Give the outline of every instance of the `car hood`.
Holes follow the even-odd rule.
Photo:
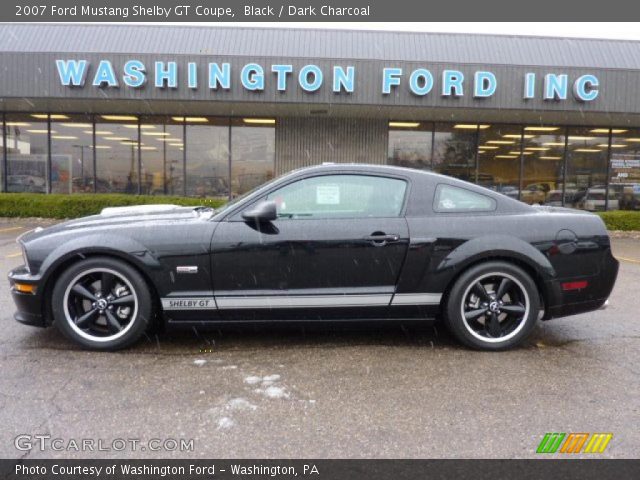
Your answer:
[[[139,206],[115,207],[104,208],[100,214],[74,219],[45,228],[37,228],[23,235],[20,240],[25,243],[48,235],[75,230],[109,230],[134,226],[143,228],[170,223],[186,223],[207,220],[212,217],[214,210],[208,207],[185,207],[174,205],[141,205]]]

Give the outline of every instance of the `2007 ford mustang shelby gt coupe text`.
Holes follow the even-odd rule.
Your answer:
[[[595,310],[605,305],[619,271],[604,224],[597,215],[563,208],[533,207],[482,187],[433,173],[385,166],[332,164],[299,170],[272,181],[219,210],[169,206],[106,208],[102,213],[30,232],[19,239],[26,264],[9,273],[18,322],[41,326],[55,324],[63,333],[86,348],[110,350],[125,347],[136,341],[153,322],[199,326],[205,322],[441,319],[462,343],[479,349],[500,350],[520,344],[538,321]]]

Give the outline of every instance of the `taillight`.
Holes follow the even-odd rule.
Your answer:
[[[580,290],[586,288],[588,285],[588,281],[584,280],[586,281],[580,281],[568,282],[562,283],[562,289],[563,291],[567,291]]]

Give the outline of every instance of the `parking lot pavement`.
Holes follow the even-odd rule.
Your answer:
[[[301,458],[406,457],[532,457],[545,432],[613,432],[613,438],[603,457],[638,457],[640,450],[640,396],[640,240],[616,239],[614,253],[624,258],[608,310],[542,323],[524,347],[504,353],[478,353],[458,346],[439,325],[410,324],[291,327],[227,327],[206,332],[182,331],[153,336],[131,349],[114,354],[80,351],[54,330],[21,326],[12,319],[13,306],[6,281],[0,281],[0,458],[86,457]],[[22,262],[14,238],[32,225],[20,221],[0,222],[0,262],[2,275]],[[62,439],[62,451],[18,451],[13,442],[19,434],[43,434]],[[140,440],[143,446],[151,439],[193,439],[193,451],[132,451],[130,440]],[[71,442],[92,439],[111,451],[76,452]],[[117,438],[128,441],[125,451],[115,451]]]

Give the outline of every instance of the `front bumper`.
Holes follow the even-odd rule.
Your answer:
[[[23,265],[9,272],[8,276],[12,298],[17,308],[14,318],[19,322],[28,325],[43,327],[47,327],[47,320],[44,311],[44,296],[39,284],[39,277],[32,276]],[[35,293],[23,293],[16,290],[15,285],[18,282],[24,284],[35,285]]]

